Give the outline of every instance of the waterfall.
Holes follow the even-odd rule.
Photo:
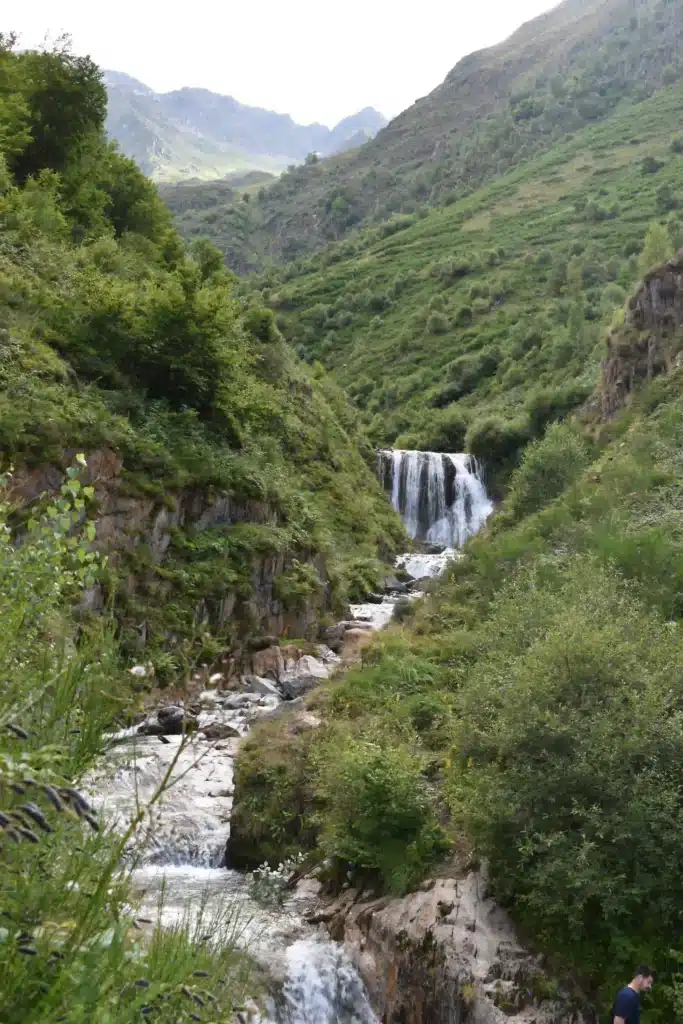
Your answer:
[[[391,493],[392,504],[401,515],[411,538],[454,548],[462,547],[466,540],[481,529],[494,507],[486,492],[477,462],[472,456],[462,453],[443,453],[397,450],[383,450],[378,453],[378,475],[386,490]]]

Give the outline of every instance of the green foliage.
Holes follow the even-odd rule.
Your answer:
[[[93,1018],[124,1024],[153,1008],[156,1018],[169,1023],[188,1007],[183,988],[215,1003],[217,1013],[228,1012],[248,985],[248,963],[231,942],[229,913],[210,918],[200,912],[193,929],[182,924],[168,932],[156,926],[145,940],[135,925],[135,897],[127,870],[120,870],[124,847],[145,814],[145,807],[123,837],[104,830],[96,812],[75,786],[102,751],[104,732],[132,706],[109,621],[76,621],[72,615],[98,567],[91,548],[94,525],[84,517],[91,495],[80,479],[81,466],[67,473],[60,495],[34,512],[19,545],[10,542],[11,480],[3,481],[0,509],[0,672],[2,679],[2,707],[0,711],[0,898],[3,910],[0,943],[4,1021],[8,1024],[49,1024],[60,1019],[75,1024]],[[209,951],[199,938],[208,930],[216,930],[227,939],[219,952]]]
[[[446,316],[438,312],[432,312],[427,319],[427,330],[432,334],[436,335],[449,333],[450,325]]]
[[[314,821],[317,803],[308,760],[311,733],[303,731],[296,736],[281,733],[276,724],[267,724],[250,736],[241,749],[235,772],[236,799],[231,818],[231,835],[229,847],[230,866],[256,869],[266,862],[274,867],[296,855],[298,850],[314,847],[317,831]]]
[[[63,466],[66,449],[115,452],[122,459],[123,470],[103,487],[105,500],[114,490],[123,493],[133,520],[142,506],[141,535],[111,561],[102,585],[114,601],[126,650],[137,650],[141,631],[151,645],[192,642],[195,654],[209,657],[258,625],[251,599],[261,571],[265,580],[261,614],[281,590],[287,627],[299,632],[316,624],[305,605],[341,614],[347,593],[355,584],[352,562],[365,560],[379,576],[380,554],[399,541],[403,531],[360,451],[367,446],[350,406],[318,366],[309,370],[294,357],[277,329],[274,314],[257,298],[242,298],[218,251],[203,239],[186,250],[152,184],[105,140],[99,71],[60,44],[52,51],[15,53],[8,40],[0,50],[0,84],[4,83],[0,116],[8,163],[0,155],[0,451],[22,471],[27,463]],[[178,512],[179,524],[157,539],[152,522],[165,522],[169,508]],[[175,654],[164,649],[159,659],[175,664]],[[194,529],[203,514],[209,523]],[[233,615],[223,613],[228,598]]]
[[[506,422],[496,417],[488,417],[474,422],[468,429],[465,442],[466,450],[477,458],[485,461],[488,470],[493,474],[497,474],[507,469],[517,461],[520,452],[528,439],[528,426],[520,421]]]
[[[514,519],[520,519],[537,511],[565,491],[590,462],[590,449],[581,436],[572,428],[563,424],[552,424],[541,439],[533,442],[526,447],[520,467],[513,474],[506,502],[506,514]]]
[[[401,598],[395,603],[393,611],[392,620],[399,623],[404,623],[410,619],[412,615],[412,602],[407,598]]]
[[[312,606],[314,598],[320,595],[323,586],[314,566],[309,564],[305,564],[295,559],[290,569],[276,578],[275,583],[275,594],[282,602],[285,608],[300,611]]]
[[[471,833],[490,855],[499,897],[514,898],[522,920],[532,921],[541,942],[568,953],[586,969],[599,974],[598,964],[614,978],[645,954],[666,964],[669,955],[665,937],[678,929],[680,896],[679,819],[680,781],[674,768],[681,755],[680,694],[670,688],[682,655],[680,628],[650,615],[614,573],[600,568],[589,558],[521,574],[498,595],[492,610],[498,643],[478,665],[458,697],[464,724],[454,740],[461,759],[451,781],[453,806],[466,816]]]
[[[319,792],[327,807],[319,846],[324,853],[345,863],[363,876],[376,877],[387,890],[400,893],[406,891],[423,877],[425,870],[445,852],[447,846],[424,782],[419,780],[420,761],[405,750],[371,742],[342,737],[338,738],[339,745],[322,750],[319,760]]]
[[[639,259],[639,266],[641,274],[645,275],[650,270],[670,257],[673,247],[668,230],[665,226],[657,222],[652,222],[649,227],[642,252]]]
[[[41,170],[49,168],[57,172],[67,172],[82,159],[91,144],[99,141],[106,110],[106,94],[99,69],[88,57],[75,57],[61,41],[53,51],[27,51],[19,56],[21,75],[19,86],[26,102],[30,136],[24,148],[11,159],[10,166],[19,182],[25,182],[29,176],[36,176]]]

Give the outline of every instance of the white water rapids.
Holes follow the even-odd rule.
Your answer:
[[[223,866],[232,808],[234,762],[240,738],[246,736],[252,723],[278,705],[276,696],[210,691],[201,695],[200,727],[210,722],[232,727],[238,735],[212,743],[196,734],[182,746],[181,736],[141,736],[131,729],[119,735],[85,785],[109,822],[121,831],[149,803],[175,759],[168,789],[150,811],[135,840],[133,881],[141,901],[139,914],[167,926],[187,921],[198,936],[216,945],[236,942],[263,964],[279,984],[279,997],[250,1019],[261,1024],[378,1024],[361,979],[343,948],[304,920],[315,895],[301,886],[282,908],[266,911],[251,900],[244,875]],[[441,553],[401,555],[396,564],[416,580],[438,575],[457,554],[455,549],[482,526],[492,507],[475,466],[467,456],[409,452],[380,453],[380,467],[397,509],[403,514],[410,535],[445,545]],[[351,606],[352,614],[379,629],[389,621],[401,592],[401,583],[379,603]],[[417,582],[408,596],[418,597]]]
[[[194,736],[183,744],[181,736],[143,737],[128,731],[120,735],[88,782],[94,800],[109,821],[121,830],[151,799],[175,758],[170,787],[151,809],[133,847],[137,865],[132,880],[141,902],[138,916],[168,926],[188,921],[197,936],[217,945],[235,943],[245,948],[279,982],[280,996],[268,1002],[263,1015],[254,1015],[251,1020],[271,1024],[377,1024],[362,982],[343,949],[306,923],[303,915],[313,899],[303,888],[293,895],[282,908],[267,911],[250,899],[244,875],[222,866],[229,830],[237,738],[213,742]],[[267,698],[254,694],[255,702],[236,709],[227,707],[231,694],[212,691],[201,696],[204,709],[199,719],[231,725],[245,735],[250,722],[272,709]]]

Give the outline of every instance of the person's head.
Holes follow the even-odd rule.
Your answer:
[[[654,982],[654,971],[649,967],[645,965],[639,965],[636,969],[631,985],[637,992],[648,991],[651,989]]]

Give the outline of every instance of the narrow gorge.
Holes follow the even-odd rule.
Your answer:
[[[303,880],[282,907],[265,909],[253,900],[246,875],[225,864],[236,859],[230,856],[230,822],[234,791],[233,768],[241,742],[259,722],[290,715],[300,729],[316,728],[320,721],[304,707],[303,694],[334,675],[343,659],[326,645],[317,645],[315,658],[283,642],[257,653],[232,676],[216,671],[208,688],[180,698],[175,705],[162,706],[144,723],[111,737],[109,753],[88,779],[88,788],[106,820],[123,832],[140,807],[150,802],[169,771],[168,790],[152,808],[129,851],[134,888],[141,897],[140,915],[158,916],[164,928],[188,921],[196,932],[208,932],[215,944],[237,942],[262,966],[272,991],[264,1009],[246,1008],[238,1019],[286,1024],[374,1024],[379,1019],[371,1007],[363,979],[363,960],[354,941],[351,955],[310,921],[320,920],[319,883]],[[397,600],[421,597],[420,581],[440,574],[462,544],[483,526],[492,509],[477,464],[466,455],[398,451],[378,453],[379,477],[418,548],[396,558],[396,569],[407,583],[387,577],[383,600],[350,606],[351,617],[341,625],[336,646],[343,656],[353,645],[353,637],[384,626],[390,620]],[[383,1008],[381,1020],[400,1019]],[[459,1004],[457,992],[452,992],[453,1012]],[[428,541],[428,550],[419,550],[419,540]],[[376,978],[371,979],[373,994],[378,997]],[[400,1001],[413,998],[407,989]]]

